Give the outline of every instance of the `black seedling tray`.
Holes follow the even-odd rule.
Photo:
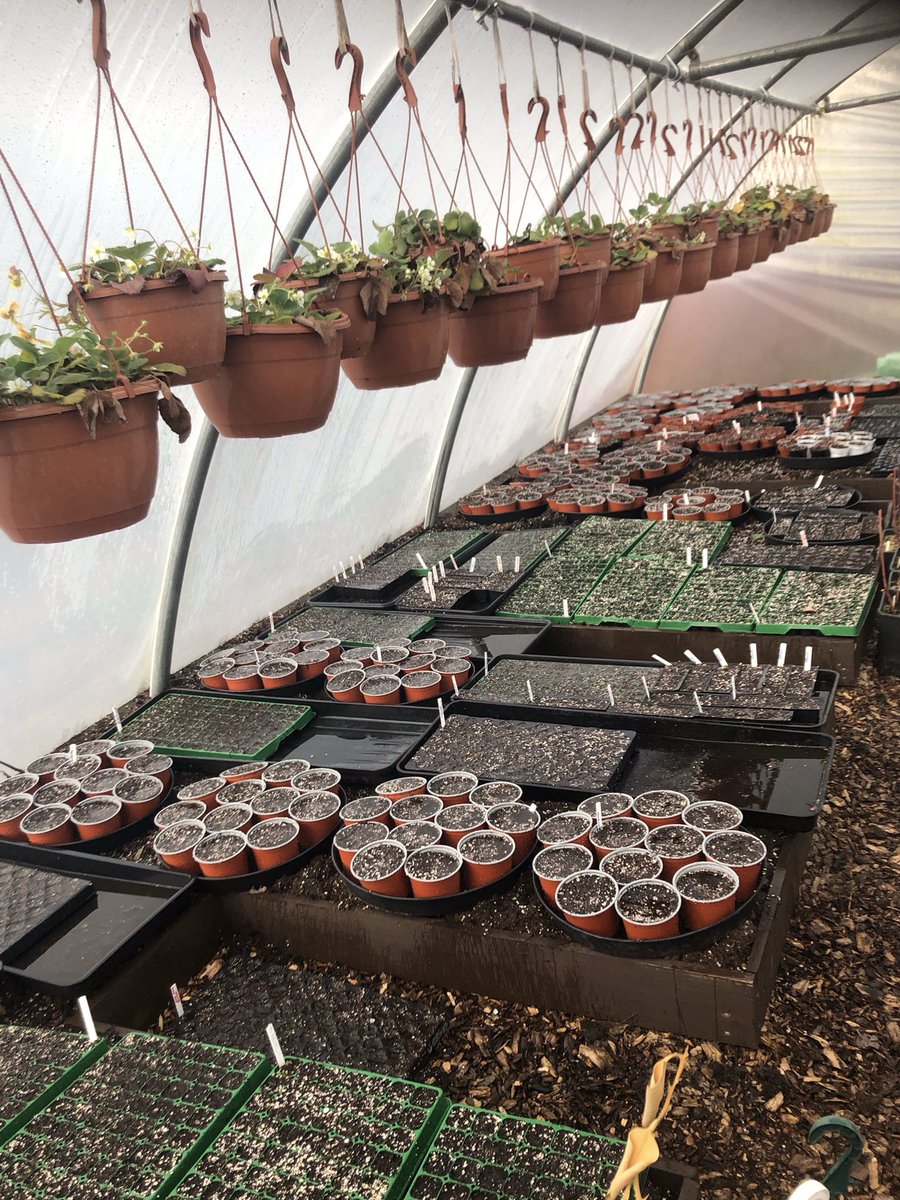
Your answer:
[[[501,654],[526,653],[542,634],[550,628],[550,622],[500,617],[486,619],[455,612],[437,614],[433,627],[424,636],[428,638],[440,638],[451,644],[459,643],[468,644],[475,648],[482,663],[485,650],[491,659]]]
[[[283,875],[295,873],[315,856],[327,850],[334,834],[329,834],[311,847],[302,851],[292,859],[281,865],[261,870],[252,871],[244,875],[219,878],[208,878],[202,875],[196,878],[196,883],[199,890],[217,893],[234,893],[267,886]]]
[[[633,940],[624,935],[610,938],[595,934],[571,924],[545,894],[538,878],[533,876],[533,889],[545,913],[555,927],[572,939],[594,950],[626,958],[664,958],[707,949],[747,918],[759,892],[759,885],[748,899],[736,907],[735,911],[716,923],[700,930],[683,932],[667,938],[640,940]]]
[[[800,727],[804,729],[828,731],[833,727],[834,704],[839,681],[839,672],[818,668],[813,695],[818,699],[818,706],[794,710],[793,721],[775,723],[740,721],[740,725],[770,725],[775,728]],[[518,655],[502,655],[493,660],[492,667],[506,661],[560,663],[570,662],[574,666],[592,665],[599,666],[631,666],[659,670],[659,664],[653,661],[585,658],[567,659],[562,657],[522,654]],[[607,708],[598,709],[559,705],[536,705],[537,710],[551,714],[569,711],[580,711],[602,716],[609,712]],[[468,694],[468,681],[462,698],[503,710],[522,707],[522,702],[497,700],[481,701]],[[704,724],[710,719],[698,713],[695,717],[684,719]],[[627,715],[628,709],[618,707],[614,710]],[[718,723],[732,725],[723,718],[717,718]],[[659,719],[647,714],[648,719]]]
[[[876,533],[865,534],[855,539],[830,539],[824,540],[810,539],[810,546],[872,546],[878,543],[878,534]],[[764,530],[767,543],[778,546],[787,546],[792,548],[802,545],[799,540],[788,539],[771,532],[779,518],[773,515],[765,521]],[[820,511],[825,514],[841,510],[812,510],[808,509],[804,512]],[[794,514],[795,522],[799,514]],[[856,512],[860,510],[850,510]],[[791,514],[782,514],[786,516]]]
[[[155,813],[168,802],[172,789],[172,784],[163,792],[155,809],[144,816],[105,835],[90,839],[77,838],[71,842],[63,843],[53,848],[88,854],[101,854],[116,849],[152,829]]]
[[[95,890],[90,880],[37,869],[17,863],[0,861],[0,967],[3,961],[14,959],[47,934],[71,913],[89,900]]]
[[[510,737],[515,742],[515,722],[523,720],[599,728],[635,730],[637,735],[630,755],[612,784],[600,790],[620,790],[632,795],[659,788],[680,790],[696,801],[726,798],[744,812],[746,824],[800,832],[814,828],[825,799],[835,744],[832,736],[789,728],[711,721],[700,724],[687,720],[612,713],[597,714],[568,710],[544,710],[530,706],[500,706],[463,699],[450,705],[446,713],[499,717],[510,721]],[[570,808],[593,793],[564,787],[541,789],[522,785],[529,800],[565,802]],[[438,772],[413,770],[411,766],[419,745],[399,765],[400,773],[430,775]]]
[[[311,723],[281,745],[276,754],[277,759],[304,758],[318,768],[330,768],[340,771],[345,780],[364,782],[386,779],[398,773],[398,763],[433,727],[437,718],[436,709],[416,704],[392,705],[349,704],[321,701],[309,701],[315,715]]]
[[[503,591],[492,591],[474,588],[460,594],[455,603],[449,608],[430,608],[426,611],[437,614],[452,613],[469,613],[476,616],[490,616],[503,606],[504,601],[546,560],[546,551],[542,549],[536,553],[535,558],[516,575],[512,582]],[[435,636],[434,629],[430,628],[424,636],[429,637]],[[552,529],[548,535],[548,541],[553,533]]]
[[[844,456],[820,456],[778,455],[779,464],[789,469],[815,471],[819,473],[836,470],[843,470],[865,464],[874,456],[877,450],[877,446],[870,451],[861,454]]]
[[[799,507],[790,505],[783,505],[778,502],[779,491],[763,491],[752,495],[750,500],[751,510],[756,517],[765,522],[770,520],[773,512],[783,515],[794,515],[799,511]],[[820,507],[822,511],[846,512],[855,510],[863,497],[857,489],[850,489],[853,494],[846,505],[832,507],[826,505]],[[772,500],[770,504],[762,503],[766,499]]]
[[[2,973],[42,992],[72,997],[88,993],[116,963],[131,956],[153,932],[169,923],[186,904],[194,879],[189,875],[136,863],[21,843],[5,842],[0,843],[0,862],[12,862],[50,870],[90,881],[95,889],[93,897],[70,914],[39,941],[2,965]]]
[[[521,521],[542,515],[547,509],[547,502],[524,509],[517,509],[512,512],[502,513],[477,514],[463,513],[460,508],[461,515],[466,519],[480,525],[490,525]]]
[[[515,866],[505,875],[492,883],[462,891],[450,896],[426,899],[387,896],[372,892],[355,882],[345,869],[336,850],[332,845],[331,857],[336,873],[347,890],[363,903],[389,912],[415,917],[439,917],[468,910],[481,900],[507,890],[531,862],[532,854]]]

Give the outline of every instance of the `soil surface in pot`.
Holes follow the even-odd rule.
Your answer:
[[[691,801],[683,795],[676,791],[662,789],[646,792],[639,796],[635,797],[634,807],[637,815],[643,814],[652,818],[666,818],[680,815]]]
[[[453,831],[468,830],[475,829],[478,825],[483,824],[485,817],[484,811],[478,806],[471,804],[457,804],[449,807],[437,814],[436,824],[442,829]]]
[[[425,788],[425,777],[417,776],[405,776],[386,781],[378,785],[378,794],[388,798],[406,793],[415,788]]]
[[[408,859],[406,869],[409,876],[423,882],[436,882],[447,878],[455,873],[460,869],[458,859],[454,856],[437,849],[423,848],[415,851]]]
[[[680,824],[661,826],[651,830],[648,836],[648,847],[653,854],[668,858],[683,858],[701,852],[704,837],[699,829]]]
[[[440,842],[442,835],[441,829],[434,823],[430,821],[417,821],[398,826],[390,831],[391,840],[397,841],[406,848],[408,854],[414,851]]]
[[[259,817],[269,817],[286,812],[290,803],[295,796],[294,788],[285,788],[281,787],[257,793],[249,803],[255,815]],[[337,799],[332,795],[332,800]]]
[[[537,828],[540,822],[540,813],[526,805],[514,802],[503,805],[491,813],[490,818],[491,826],[503,832],[512,834],[517,833],[524,833]]]
[[[367,881],[378,881],[387,878],[403,866],[404,858],[400,846],[378,842],[359,850],[353,861],[354,870],[359,879]]]
[[[562,882],[557,893],[557,904],[567,912],[577,916],[594,914],[603,911],[613,903],[617,893],[616,883],[611,876],[592,871],[586,871]]]
[[[227,804],[212,810],[203,818],[206,828],[209,833],[225,832],[240,829],[253,815],[252,811],[247,805]],[[272,825],[275,822],[267,822]]]
[[[718,871],[705,869],[701,871],[692,872],[688,869],[678,881],[678,890],[686,899],[698,901],[714,901],[728,896],[734,889],[733,880],[723,871]]]
[[[495,781],[480,784],[471,793],[470,802],[475,803],[484,808],[489,808],[498,804],[515,803],[521,798],[522,792],[519,785],[503,781]]]
[[[290,814],[294,819],[302,822],[317,821],[322,820],[336,813],[339,801],[335,794],[329,791],[315,791],[296,795],[290,802]],[[275,792],[288,790],[293,793],[294,789],[278,788]]]
[[[561,844],[542,850],[539,866],[539,873],[542,877],[553,880],[561,880],[574,873],[585,869],[586,857],[581,851],[585,848],[567,844]]]
[[[594,844],[602,846],[611,850],[633,847],[646,836],[647,826],[636,818],[625,817],[603,822],[602,826],[596,826],[591,835],[591,839]]]
[[[485,832],[471,836],[471,840],[467,841],[461,852],[463,856],[467,861],[479,864],[491,864],[500,862],[509,857],[509,846],[504,835]]]
[[[73,802],[76,796],[80,794],[81,789],[79,781],[57,780],[41,786],[34,794],[32,798],[35,806],[39,807],[52,804],[68,804]]]
[[[205,777],[184,785],[178,791],[178,800],[191,800],[207,795],[212,791],[219,791],[225,786],[226,782],[224,778],[220,776]]]
[[[196,845],[198,840],[203,837],[203,832],[194,823],[180,822],[161,831],[156,838],[156,848],[159,853],[172,854],[179,853]]]
[[[747,835],[740,831],[727,831],[714,834],[713,839],[707,846],[707,853],[724,864],[733,867],[740,867],[753,865],[759,860],[761,848],[756,841],[750,841]]]
[[[80,801],[73,809],[73,819],[79,824],[97,824],[107,820],[114,815],[118,807],[115,800],[110,797],[102,796]]]
[[[428,788],[430,793],[439,797],[458,795],[469,792],[474,788],[472,776],[465,774],[453,774],[447,773],[438,778],[434,778],[429,781]]]
[[[219,804],[240,803],[245,803],[252,806],[253,802],[266,790],[264,782],[260,779],[251,779],[225,785],[216,795]],[[284,788],[272,790],[284,791]]]
[[[126,769],[129,773],[146,774],[151,775],[163,772],[172,768],[172,761],[169,756],[155,753],[151,753],[129,759],[126,765]]]
[[[154,823],[156,829],[165,829],[188,820],[200,820],[205,816],[207,809],[201,801],[180,801],[162,808],[155,814]]]
[[[549,818],[542,823],[538,831],[539,840],[545,845],[549,845],[561,842],[571,842],[586,834],[591,829],[591,818],[586,814],[565,813]]]
[[[162,787],[159,780],[155,776],[149,775],[134,774],[128,776],[116,785],[115,796],[121,800],[127,802],[136,803],[145,802],[162,793]]]
[[[387,827],[379,822],[368,822],[364,821],[352,825],[343,827],[336,832],[334,840],[335,844],[339,849],[347,851],[357,851],[370,844],[376,842],[386,840],[389,832]],[[403,830],[389,831],[398,834]],[[407,845],[405,841],[400,844]]]
[[[199,860],[209,864],[225,862],[237,855],[244,847],[244,838],[236,832],[223,832],[210,835],[203,839],[202,850],[196,855]]]
[[[394,802],[391,809],[391,815],[395,821],[407,823],[407,822],[430,821],[441,812],[441,801],[439,797],[420,794],[402,799]],[[460,808],[468,806],[459,805]]]
[[[343,821],[362,822],[368,821],[383,814],[385,810],[387,799],[381,796],[373,795],[359,797],[347,804],[341,812],[341,817]]]
[[[624,918],[642,924],[653,924],[664,920],[672,916],[677,906],[677,898],[671,890],[656,885],[650,880],[621,892],[618,902],[619,911]]]
[[[659,856],[643,848],[622,849],[604,857],[600,864],[600,869],[611,876],[620,886],[640,880],[656,879],[660,873],[661,861]]]
[[[694,806],[690,816],[691,822],[706,832],[731,829],[735,826],[735,815],[731,806],[724,803],[707,802]]]
[[[273,819],[256,824],[247,834],[248,844],[255,849],[274,849],[290,842],[297,834],[296,821]]]
[[[373,675],[366,679],[362,685],[363,694],[376,696],[387,695],[397,691],[401,685],[398,677],[387,675]]]

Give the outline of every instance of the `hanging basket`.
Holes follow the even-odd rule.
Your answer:
[[[539,305],[535,326],[535,338],[544,339],[580,333],[592,328],[597,321],[601,296],[601,287],[604,267],[600,264],[570,267],[561,272],[557,293],[552,301]]]
[[[151,380],[132,383],[133,397],[121,387],[110,389],[108,395],[122,403],[127,421],[98,419],[95,439],[91,437],[77,408],[41,402],[17,407],[0,406],[0,528],[15,542],[31,544],[59,543],[108,532],[135,524],[147,515],[156,487],[158,462],[157,383]]]
[[[776,227],[772,225],[767,225],[758,231],[758,239],[755,259],[755,263],[765,262],[769,257],[773,250],[776,238]]]
[[[328,343],[309,327],[296,324],[250,325],[248,335],[240,327],[228,329],[224,362],[216,376],[195,386],[195,394],[207,417],[222,436],[234,438],[268,438],[308,432],[323,427],[330,413],[338,386],[343,332],[350,323],[343,316],[335,324],[340,333]]]
[[[324,286],[325,290],[314,302],[317,308],[342,311],[349,321],[349,325],[344,334],[343,340],[342,359],[355,358],[367,353],[371,348],[376,330],[377,320],[368,318],[361,302],[360,295],[367,278],[366,271],[339,274],[333,287],[327,283],[323,285],[321,280],[309,277],[285,281],[283,285],[289,289],[311,290]]]
[[[836,205],[832,203],[826,206],[825,211],[826,215],[823,223],[822,232],[828,232],[832,225]]]
[[[741,235],[737,233],[720,233],[712,255],[712,260],[709,278],[713,280],[726,278],[733,274],[737,268],[739,254],[741,242]]]
[[[538,312],[538,295],[542,284],[540,280],[528,279],[502,286],[498,291],[475,298],[470,309],[454,311],[450,317],[449,355],[456,365],[464,367],[480,367],[518,361],[526,357],[535,336],[535,319]]]
[[[678,294],[682,274],[683,254],[672,249],[660,249],[657,254],[655,275],[651,283],[645,283],[643,299],[643,303],[652,303],[671,299]]]
[[[815,213],[804,210],[804,214],[799,223],[799,231],[797,239],[800,242],[807,242],[814,234]]]
[[[378,318],[376,333],[371,350],[366,354],[346,361],[341,365],[344,372],[358,390],[373,390],[410,386],[440,377],[447,355],[450,337],[450,314],[445,302],[439,298],[433,304],[426,306],[420,292],[409,292],[404,295],[393,295],[388,298],[387,312]]]
[[[677,294],[682,295],[701,292],[709,282],[714,252],[717,246],[708,244],[700,244],[695,246],[689,246],[685,248],[680,281]]]
[[[814,214],[812,236],[814,238],[819,236],[825,231],[827,216],[827,208],[819,208]]]
[[[226,331],[224,301],[224,284],[227,278],[224,272],[210,272],[206,285],[194,292],[184,277],[174,280],[147,280],[139,293],[127,294],[112,285],[96,286],[85,292],[79,288],[77,300],[84,305],[91,323],[104,338],[116,335],[124,340],[130,338],[143,321],[147,337],[162,344],[162,351],[146,353],[150,366],[164,362],[183,366],[187,373],[178,381],[190,384],[209,378],[221,364],[224,356]]]
[[[601,265],[604,269],[601,279],[601,285],[606,281],[611,260],[611,233],[591,235],[570,245],[564,247],[562,255],[563,263],[571,261],[580,266]]]
[[[639,262],[624,266],[611,266],[608,277],[602,287],[595,324],[599,326],[611,325],[628,321],[635,317],[642,303],[645,283],[647,262]]]
[[[758,250],[759,231],[745,232],[740,235],[737,262],[735,272],[747,271],[755,262]]]
[[[554,299],[559,282],[562,244],[561,238],[553,238],[540,242],[509,246],[489,251],[487,257],[508,261],[508,267],[504,273],[505,282],[514,282],[526,275],[543,282],[539,295],[539,304]]]

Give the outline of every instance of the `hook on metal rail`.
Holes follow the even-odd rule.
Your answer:
[[[348,102],[348,108],[351,113],[357,113],[362,111],[362,103],[364,96],[361,89],[364,60],[361,50],[353,42],[347,42],[345,51],[339,47],[335,52],[335,64],[336,70],[340,68],[345,57],[349,55],[353,65]]]

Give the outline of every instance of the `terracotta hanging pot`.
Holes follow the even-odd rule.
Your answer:
[[[836,205],[832,203],[826,206],[825,210],[826,216],[823,223],[822,232],[828,232],[830,229],[833,221]]]
[[[767,225],[758,231],[758,238],[756,254],[754,259],[755,263],[765,262],[769,257],[772,252],[776,238],[776,227],[772,225]]]
[[[451,313],[450,321],[449,355],[456,365],[466,367],[488,366],[520,360],[526,357],[535,336],[535,320],[538,310],[538,295],[542,285],[541,281],[529,279],[505,285],[497,291],[476,297],[468,311],[458,310]]]
[[[599,326],[611,325],[628,321],[635,317],[642,303],[645,283],[646,262],[640,262],[622,266],[611,266],[608,278],[602,288],[595,323]]]
[[[92,440],[76,407],[41,402],[17,407],[0,406],[0,528],[15,542],[34,544],[64,542],[127,527],[146,517],[156,488],[158,460],[157,386],[154,380],[133,383],[134,396],[129,398],[124,388],[110,389],[109,395],[121,402],[128,420],[97,421],[96,438]]]
[[[104,338],[116,335],[124,340],[131,337],[142,322],[146,322],[146,336],[162,344],[162,351],[146,353],[151,368],[160,362],[172,363],[185,367],[186,374],[178,380],[189,385],[209,378],[223,361],[226,335],[224,300],[224,284],[227,278],[224,272],[210,272],[205,286],[195,292],[184,277],[174,281],[148,279],[139,293],[127,294],[112,285],[93,286],[86,292],[78,291],[78,301],[83,303],[91,323]]]
[[[741,235],[737,233],[720,233],[718,240],[714,248],[709,278],[713,280],[726,278],[733,274],[737,268],[738,259],[741,242]]]
[[[643,303],[652,303],[670,299],[677,295],[681,280],[683,259],[683,252],[670,249],[659,249],[656,261],[656,272],[652,282],[644,287]]]
[[[420,292],[409,292],[404,295],[393,295],[388,298],[387,313],[378,317],[376,333],[371,350],[366,354],[346,361],[341,365],[344,372],[358,390],[377,390],[386,388],[410,386],[440,377],[448,352],[450,335],[450,317],[447,305],[440,297],[426,307]]]
[[[323,427],[331,410],[337,390],[343,332],[350,324],[345,316],[334,322],[339,334],[328,343],[307,326],[296,324],[252,324],[247,335],[240,326],[228,329],[224,362],[216,376],[195,386],[195,394],[209,420],[223,436],[237,438],[267,438],[307,432]]]
[[[605,269],[601,278],[601,286],[606,280],[611,260],[611,233],[588,235],[582,239],[577,238],[573,244],[564,247],[562,257],[563,263],[570,261],[578,265],[600,265]]]
[[[359,296],[367,278],[367,272],[341,273],[332,285],[315,278],[294,279],[285,281],[284,286],[290,289],[308,290],[324,287],[326,291],[314,301],[316,307],[325,310],[341,310],[350,322],[343,336],[342,360],[362,356],[370,351],[375,334],[377,319],[368,318]]]
[[[597,264],[568,268],[561,272],[557,293],[553,300],[539,306],[535,326],[535,338],[544,339],[580,333],[592,328],[597,321],[600,303],[603,265]]]
[[[735,272],[748,270],[756,261],[759,231],[741,233]]]
[[[815,211],[813,222],[813,227],[811,236],[815,238],[819,236],[824,232],[827,218],[827,209],[821,208]]]
[[[680,281],[677,294],[681,295],[699,292],[703,290],[709,281],[714,252],[716,248],[714,244],[702,244],[685,247]]]
[[[645,269],[643,282],[644,286],[652,283],[655,277],[657,265],[657,257],[655,254],[654,257],[646,259],[644,265]]]
[[[527,274],[542,281],[542,286],[539,295],[539,304],[550,300],[555,296],[559,281],[562,243],[560,238],[552,238],[544,241],[504,247],[489,251],[487,257],[503,260],[508,260],[509,266],[504,275],[507,282],[513,282]]]
[[[814,233],[815,214],[803,209],[799,224],[799,230],[797,240],[803,242],[810,240]]]

